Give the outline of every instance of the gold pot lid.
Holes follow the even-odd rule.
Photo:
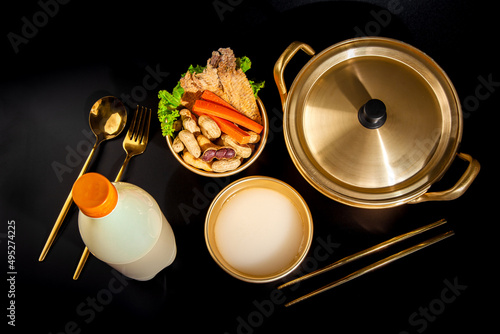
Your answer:
[[[383,38],[360,38],[346,41],[332,46],[312,58],[297,76],[290,90],[285,106],[284,129],[288,148],[294,162],[299,170],[310,183],[327,196],[345,203],[357,206],[384,207],[398,205],[424,193],[446,170],[454,158],[462,133],[462,119],[460,105],[455,89],[442,69],[429,57],[414,47],[395,40]]]

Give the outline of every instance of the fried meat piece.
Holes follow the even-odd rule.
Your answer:
[[[233,52],[230,48],[221,48],[217,51],[214,51],[211,58],[207,62],[207,66],[202,73],[187,73],[180,81],[182,87],[185,91],[181,101],[183,105],[190,109],[196,100],[199,99],[204,90],[208,90],[213,92],[236,108],[240,112],[251,119],[261,124],[262,121],[251,86],[246,76],[240,68],[236,69],[236,59]]]

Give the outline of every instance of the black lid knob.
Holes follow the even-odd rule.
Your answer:
[[[381,127],[385,122],[387,118],[386,106],[381,100],[375,99],[371,99],[364,105],[359,109],[358,114],[358,119],[361,124],[365,127],[369,129],[376,129]]]

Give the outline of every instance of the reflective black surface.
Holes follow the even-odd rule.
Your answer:
[[[0,84],[1,141],[0,212],[3,225],[0,236],[5,285],[2,301],[4,326],[12,333],[36,326],[38,333],[171,332],[250,333],[304,332],[361,333],[450,333],[467,328],[476,334],[494,328],[498,294],[495,281],[498,177],[495,163],[498,139],[490,122],[499,108],[500,74],[496,44],[498,29],[493,8],[475,1],[332,1],[322,2],[248,1],[118,2],[44,0],[26,2],[3,11],[2,28],[3,39]],[[373,211],[348,207],[324,197],[302,178],[289,157],[283,137],[280,99],[272,75],[273,64],[292,41],[304,41],[319,51],[339,41],[361,35],[376,35],[400,39],[426,52],[447,72],[461,99],[464,116],[464,133],[460,151],[471,155],[483,165],[480,174],[464,196],[451,202],[432,202]],[[156,118],[152,120],[150,142],[145,153],[132,159],[122,179],[146,189],[156,199],[173,228],[179,251],[174,263],[149,282],[127,280],[93,257],[89,260],[78,282],[71,279],[84,246],[78,232],[76,207],[72,208],[45,262],[37,262],[41,249],[95,139],[88,126],[88,113],[95,100],[108,94],[121,98],[131,114],[137,103],[156,109],[158,89],[172,89],[190,64],[204,64],[214,49],[228,47],[253,61],[248,77],[267,82],[260,94],[270,118],[270,138],[259,160],[239,175],[218,179],[207,179],[184,170],[170,153]],[[435,234],[429,233],[356,263],[282,291],[275,290],[280,282],[258,285],[238,281],[219,268],[208,253],[203,236],[204,218],[211,201],[224,186],[244,176],[260,174],[275,177],[298,189],[312,211],[315,226],[314,239],[309,255],[293,278],[387,239],[445,217],[450,222],[434,233],[453,229],[457,235],[388,266],[287,309],[285,302]],[[100,146],[90,169],[113,179],[125,157],[123,135]],[[433,190],[447,189],[457,181],[467,166],[458,159]],[[299,53],[284,71],[288,86],[309,57]],[[15,314],[15,327],[8,325],[10,315]],[[8,229],[15,225],[15,235]],[[8,310],[14,301],[15,311]]]

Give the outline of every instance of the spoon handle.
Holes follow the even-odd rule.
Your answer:
[[[39,258],[40,262],[44,260],[50,248],[53,243],[62,224],[73,202],[72,192],[70,192],[56,221],[52,229],[43,249]],[[87,170],[89,166],[96,149],[102,140],[98,138],[81,170],[80,175],[79,173],[78,178],[82,176]]]

